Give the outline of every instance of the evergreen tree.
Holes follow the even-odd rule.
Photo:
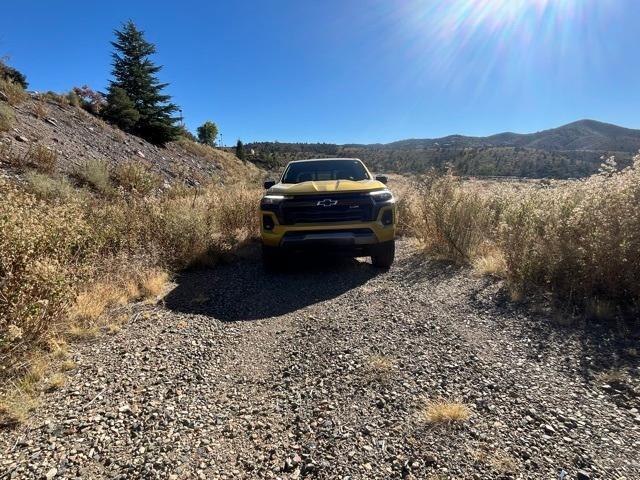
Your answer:
[[[245,156],[244,148],[243,144],[241,140],[238,140],[236,146],[235,153],[237,157],[243,160],[244,160]]]
[[[212,147],[216,145],[216,141],[218,134],[218,129],[217,125],[213,122],[207,121],[197,129],[197,136],[200,143],[208,145]]]
[[[113,78],[109,87],[109,96],[123,100],[121,95],[112,91],[116,88],[122,89],[126,95],[133,103],[135,109],[139,114],[138,120],[127,130],[155,144],[162,144],[176,139],[179,133],[179,128],[174,124],[179,120],[171,115],[177,110],[177,106],[170,102],[171,96],[161,93],[168,84],[158,82],[157,73],[162,69],[148,58],[157,51],[155,46],[144,39],[143,32],[137,29],[132,21],[128,21],[121,29],[115,31],[116,41],[111,42],[116,51],[112,54],[113,62]],[[128,107],[125,112],[130,113]]]
[[[113,86],[110,90],[107,97],[107,104],[102,113],[103,117],[108,121],[116,125],[121,129],[125,131],[132,131],[140,119],[140,113],[135,107],[134,102],[129,98],[124,89]]]

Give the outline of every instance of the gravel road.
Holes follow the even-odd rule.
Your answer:
[[[78,365],[62,389],[49,393],[29,424],[16,430],[0,432],[0,478],[154,478],[251,479],[255,478],[382,479],[392,478],[475,479],[518,478],[545,479],[640,479],[640,428],[637,339],[619,341],[596,329],[562,326],[541,309],[535,313],[507,301],[502,285],[495,280],[475,277],[470,271],[423,259],[408,242],[402,241],[395,266],[385,273],[360,260],[322,260],[266,275],[257,259],[246,259],[210,270],[190,272],[179,277],[162,305],[136,305],[129,324],[117,334],[79,345],[73,354]],[[467,403],[472,415],[466,422],[449,425],[428,424],[423,416],[426,403],[438,399]]]

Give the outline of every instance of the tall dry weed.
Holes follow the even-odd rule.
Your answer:
[[[423,244],[428,253],[458,262],[471,263],[484,273],[505,275],[517,295],[533,290],[551,292],[557,307],[574,309],[600,317],[605,309],[610,314],[628,314],[640,309],[640,176],[640,154],[631,166],[619,171],[613,159],[607,160],[599,173],[581,181],[558,182],[515,188],[508,184],[480,187],[464,183],[449,175],[441,177],[433,176],[426,178],[418,188],[407,194],[400,204],[401,214],[404,220],[403,230],[416,236]]]

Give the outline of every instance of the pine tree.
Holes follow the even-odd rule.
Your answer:
[[[217,125],[213,122],[207,121],[197,129],[198,142],[214,147],[216,145],[216,141],[218,134],[218,129]]]
[[[116,125],[121,129],[127,131],[132,131],[136,125],[140,118],[140,113],[135,107],[134,103],[122,88],[113,86],[110,90],[107,97],[107,105],[102,112],[103,117],[108,121]]]
[[[162,144],[176,139],[179,133],[179,128],[174,124],[179,120],[171,115],[178,109],[176,105],[170,102],[171,96],[161,93],[168,84],[158,82],[157,73],[163,68],[154,64],[149,57],[156,52],[155,46],[144,39],[143,32],[138,29],[132,21],[128,21],[120,30],[115,30],[116,40],[111,43],[115,49],[112,55],[113,61],[113,78],[109,87],[109,95],[113,98],[123,98],[120,94],[112,91],[116,88],[122,89],[133,104],[135,109],[139,114],[139,119],[127,130],[155,144]],[[123,122],[128,124],[128,119]],[[128,107],[125,112],[129,113]]]
[[[235,153],[237,157],[243,160],[244,160],[245,156],[244,148],[243,144],[241,140],[238,140],[236,146]]]

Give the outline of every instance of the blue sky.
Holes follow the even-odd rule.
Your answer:
[[[218,123],[225,142],[263,140],[356,143],[387,142],[407,138],[437,137],[452,134],[485,135],[504,131],[533,132],[587,117],[640,129],[640,0],[334,0],[190,1],[172,2],[111,0],[107,2],[24,0],[3,5],[3,27],[0,33],[0,56],[9,55],[9,62],[27,74],[32,89],[62,91],[85,83],[100,91],[109,83],[112,30],[130,17],[159,48],[154,61],[165,66],[159,77],[172,85],[167,89],[182,109],[188,127],[193,130],[208,118]]]

